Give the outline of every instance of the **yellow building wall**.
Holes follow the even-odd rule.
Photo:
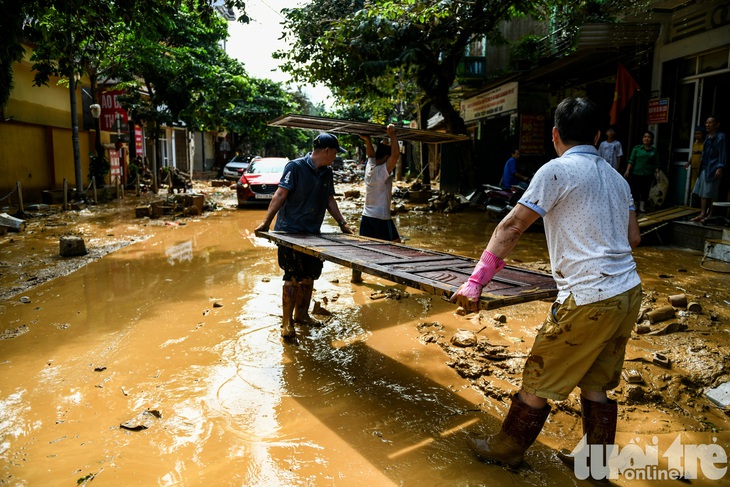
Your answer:
[[[13,191],[17,182],[21,183],[24,203],[40,202],[43,190],[62,189],[64,177],[72,189],[76,186],[72,139],[72,131],[68,129],[21,123],[0,121],[0,200]],[[84,188],[88,187],[90,154],[93,149],[94,132],[79,131],[79,140],[82,177],[81,183]],[[0,202],[0,207],[8,204]],[[12,196],[13,204],[17,201]]]
[[[4,109],[5,118],[13,116],[13,120],[59,127],[71,128],[70,105],[70,96],[68,86],[58,84],[59,78],[51,78],[46,86],[33,86],[34,73],[31,68],[32,64],[28,59],[29,50],[24,60],[14,65],[14,87],[9,100]],[[82,119],[82,90],[77,85],[77,113],[80,121]]]
[[[14,86],[8,102],[3,109],[3,116],[10,121],[0,120],[0,208],[9,204],[5,197],[13,191],[17,182],[21,183],[24,203],[40,202],[43,190],[63,189],[63,178],[68,180],[70,188],[76,186],[71,124],[69,91],[67,86],[58,85],[55,78],[46,86],[33,86],[33,74],[28,60],[30,53],[26,53],[25,60],[14,65]],[[89,157],[94,145],[94,131],[79,130],[79,137],[82,177],[81,183],[84,188],[88,187]],[[83,115],[82,92],[79,85],[77,92],[77,119],[82,127]],[[17,197],[13,195],[11,204],[15,204]]]

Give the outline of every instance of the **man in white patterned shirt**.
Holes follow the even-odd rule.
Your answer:
[[[600,136],[598,107],[587,98],[566,98],[557,106],[552,134],[554,146],[559,157],[548,162],[538,170],[519,203],[498,225],[471,277],[451,299],[467,309],[475,310],[483,288],[504,265],[504,260],[515,246],[522,233],[539,217],[543,218],[553,276],[557,284],[558,296],[540,330],[524,367],[521,390],[513,396],[510,409],[498,434],[489,436],[470,434],[466,442],[480,457],[514,467],[521,463],[525,452],[537,437],[551,409],[546,400],[565,400],[576,386],[580,387],[584,434],[588,444],[612,445],[615,437],[618,404],[608,398],[607,392],[619,384],[626,346],[637,318],[641,301],[641,285],[631,249],[640,243],[640,234],[629,186],[622,176],[600,157],[595,145]],[[563,455],[563,460],[569,463],[571,458]]]

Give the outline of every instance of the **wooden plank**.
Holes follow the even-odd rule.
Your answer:
[[[651,225],[655,225],[699,213],[700,209],[682,206],[675,206],[654,212],[643,214],[637,218],[640,229]]]
[[[372,137],[387,137],[386,126],[367,122],[359,122],[350,120],[294,114],[287,114],[270,121],[267,125],[274,126],[324,131],[336,134],[368,135]],[[470,140],[468,136],[436,131],[417,129],[406,127],[396,127],[396,136],[401,141],[411,141],[431,143],[437,144]]]
[[[315,257],[436,295],[448,298],[469,278],[477,260],[457,255],[416,248],[400,244],[346,234],[329,234],[309,235],[272,232],[256,232],[257,236]],[[480,309],[492,309],[542,299],[551,299],[557,296],[557,289],[551,275],[518,268],[507,266],[485,287],[479,305]]]

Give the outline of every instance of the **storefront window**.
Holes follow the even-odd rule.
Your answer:
[[[705,73],[727,68],[728,66],[728,61],[729,49],[724,49],[706,54],[700,57],[700,72]]]

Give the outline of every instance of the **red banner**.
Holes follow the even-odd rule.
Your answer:
[[[623,110],[639,86],[626,69],[620,62],[618,65],[613,104],[610,113],[610,124],[617,124],[618,116]]]
[[[123,109],[117,98],[125,92],[121,91],[110,91],[104,91],[99,94],[99,103],[101,107],[100,126],[102,131],[115,132],[125,132],[127,129],[128,116],[126,110]]]

